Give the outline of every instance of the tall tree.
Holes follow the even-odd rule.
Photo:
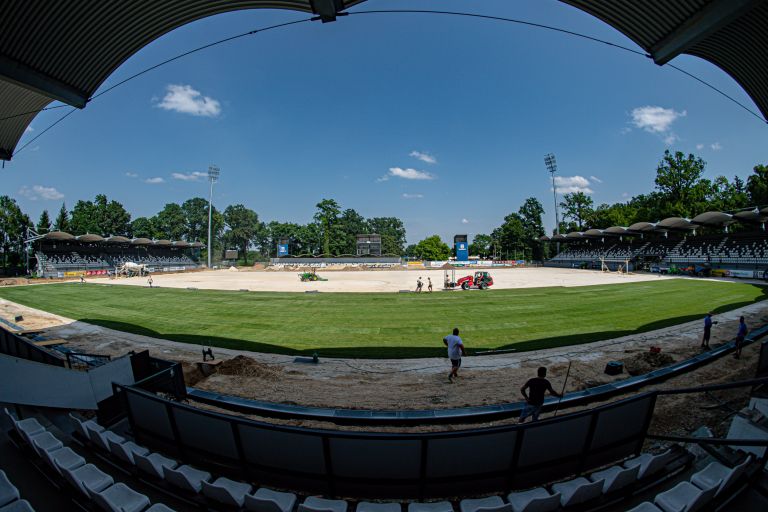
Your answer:
[[[686,217],[690,216],[696,210],[691,206],[694,201],[699,199],[702,191],[701,180],[706,164],[701,158],[697,158],[692,154],[685,156],[683,152],[678,151],[674,153],[666,150],[662,159],[657,168],[657,174],[655,180],[656,187],[665,197],[671,209],[670,213]]]
[[[583,230],[593,212],[593,199],[583,192],[579,191],[578,192],[568,193],[564,194],[563,199],[559,206],[563,209],[563,214],[564,218],[569,219],[575,222],[579,230]]]
[[[181,206],[184,215],[185,223],[185,237],[188,242],[200,241],[207,242],[208,232],[208,200],[199,197],[195,197],[184,202]],[[224,225],[223,218],[214,205],[213,209],[212,234],[213,240],[218,240],[223,230]]]
[[[518,255],[519,250],[525,254],[525,245],[526,235],[521,216],[517,213],[508,214],[504,219],[504,223],[491,234],[498,245],[499,251],[507,260],[512,255]]]
[[[366,219],[353,209],[346,209],[340,214],[339,223],[342,239],[338,241],[338,252],[335,254],[343,254],[356,255],[356,235],[361,234],[368,234],[370,231],[369,223]]]
[[[0,248],[2,251],[2,263],[4,271],[7,273],[9,266],[15,266],[20,263],[23,250],[23,243],[26,233],[26,229],[31,223],[28,216],[24,214],[14,199],[8,196],[0,196]]]
[[[415,254],[420,258],[427,261],[438,261],[447,260],[451,254],[451,250],[449,246],[442,241],[438,235],[434,235],[421,240],[414,249]]]
[[[748,177],[746,187],[751,203],[756,206],[761,206],[768,205],[768,166],[760,164],[753,167],[753,174]]]
[[[543,252],[543,246],[538,239],[545,234],[542,218],[544,211],[542,204],[535,198],[531,197],[526,199],[518,211],[523,229],[524,233],[524,242],[526,255],[526,259],[542,260],[544,255]]]
[[[131,236],[138,238],[150,238],[150,239],[155,237],[155,229],[151,220],[145,217],[138,217],[131,222],[131,228],[130,226]]]
[[[129,235],[130,227],[130,215],[118,201],[109,201],[105,195],[99,193],[93,201],[87,201],[79,200],[73,209],[70,224],[70,229],[73,235],[80,235],[88,233],[97,234],[102,236],[121,235]]]
[[[54,224],[54,230],[59,231],[67,232],[70,228],[69,223],[69,213],[64,202],[62,205]]]
[[[316,206],[317,210],[314,216],[314,220],[318,223],[322,234],[323,248],[323,254],[327,255],[331,255],[331,239],[334,228],[338,224],[340,212],[340,207],[336,201],[332,199],[322,199]]]
[[[36,226],[36,230],[38,234],[42,235],[50,232],[51,228],[51,221],[47,210],[43,210]]]
[[[225,234],[225,240],[230,243],[236,246],[242,254],[246,265],[248,265],[248,248],[253,242],[261,228],[257,213],[241,204],[227,206],[223,214],[225,223],[228,229]]]
[[[493,241],[492,237],[486,234],[476,234],[474,237],[472,242],[469,247],[469,251],[470,255],[476,255],[484,259],[492,254],[492,247]]]
[[[167,203],[164,207],[156,216],[152,218],[151,223],[154,229],[153,238],[173,240],[182,240],[186,231],[185,220],[185,216],[181,206],[175,203]]]
[[[371,232],[382,236],[382,253],[385,254],[403,255],[406,242],[406,231],[403,222],[399,218],[393,217],[375,217],[368,220],[369,227]]]

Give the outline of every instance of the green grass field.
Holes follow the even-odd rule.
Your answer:
[[[539,288],[422,294],[370,293],[337,293],[317,294],[215,291],[99,285],[58,284],[0,289],[0,297],[67,317],[118,330],[177,341],[248,350],[293,354],[318,352],[324,356],[377,357],[414,357],[443,355],[442,337],[458,326],[469,350],[514,348],[528,350],[590,342],[650,330],[697,319],[710,310],[721,312],[765,299],[767,288],[749,284],[675,279],[652,282],[564,288]]]

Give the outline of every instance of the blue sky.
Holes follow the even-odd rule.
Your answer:
[[[368,217],[393,215],[404,219],[410,243],[435,233],[448,240],[456,233],[488,233],[531,195],[545,204],[547,228],[553,225],[551,184],[542,160],[545,153],[556,153],[564,188],[588,189],[596,203],[614,202],[652,189],[656,166],[666,148],[699,154],[708,162],[707,175],[747,176],[755,164],[768,162],[767,127],[729,101],[673,69],[658,67],[643,57],[554,32],[506,23],[433,15],[373,14],[343,17],[336,22],[303,24],[234,41],[193,55],[149,73],[99,98],[55,127],[5,165],[0,193],[14,196],[35,221],[44,208],[54,214],[64,200],[71,209],[76,200],[104,193],[124,204],[134,217],[154,215],[166,202],[180,202],[195,195],[207,196],[207,183],[194,174],[216,163],[223,171],[213,199],[217,207],[240,202],[257,211],[262,220],[309,222],[319,199],[332,198]],[[634,47],[633,43],[604,23],[560,2],[536,0],[433,1],[423,0],[371,0],[350,11],[383,8],[439,8],[518,18],[558,26]],[[278,22],[300,19],[306,14],[284,11],[252,10],[216,16],[187,25],[150,44],[117,69],[102,88],[169,57],[217,39]],[[743,91],[723,72],[700,59],[684,56],[672,61],[757,109]],[[22,144],[61,115],[61,110],[39,114]]]

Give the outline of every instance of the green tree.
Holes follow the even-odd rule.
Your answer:
[[[73,235],[80,235],[88,233],[97,234],[102,236],[125,235],[129,234],[130,228],[130,215],[118,201],[109,201],[105,195],[99,193],[93,201],[87,201],[79,200],[73,209],[70,224],[70,229]]]
[[[169,203],[150,221],[153,228],[153,238],[166,239],[175,241],[182,240],[186,232],[185,220],[185,216],[181,206],[175,203]]]
[[[137,238],[150,238],[150,239],[155,237],[155,229],[151,220],[145,217],[138,217],[132,221],[130,230],[131,232],[131,236]]]
[[[38,234],[42,235],[50,232],[51,228],[51,221],[47,210],[43,210],[36,226],[36,230]]]
[[[531,197],[526,199],[518,211],[523,229],[526,259],[542,260],[544,256],[542,243],[538,239],[545,234],[542,218],[544,211],[542,204],[535,198]]]
[[[403,255],[406,242],[406,231],[403,222],[399,218],[393,217],[376,217],[368,220],[370,232],[381,235],[382,239],[382,253],[385,254]]]
[[[492,237],[497,245],[499,253],[506,259],[513,257],[519,256],[519,251],[525,254],[526,240],[526,234],[523,223],[522,217],[517,213],[508,214],[504,219],[504,223],[492,233]]]
[[[98,217],[96,213],[96,207],[92,201],[78,200],[72,211],[69,226],[70,233],[74,235],[80,235],[88,233],[96,234],[100,234],[98,222]]]
[[[419,242],[415,248],[415,254],[420,258],[427,261],[438,261],[447,260],[451,254],[451,250],[449,246],[442,241],[438,235],[433,235]]]
[[[183,212],[185,229],[184,237],[187,241],[192,242],[199,241],[203,242],[207,241],[208,229],[208,200],[200,197],[195,197],[185,201],[181,206]],[[213,221],[212,226],[215,228],[222,228]],[[214,229],[214,233],[220,230]],[[217,211],[214,206],[213,211]]]
[[[2,251],[2,263],[5,274],[10,266],[16,266],[20,263],[24,248],[23,243],[25,236],[27,227],[32,226],[28,216],[24,214],[14,199],[7,196],[0,196],[0,248]]]
[[[323,254],[327,255],[331,255],[331,240],[334,229],[339,223],[340,208],[337,202],[332,199],[324,199],[316,205],[317,210],[314,216],[314,219],[320,227],[322,238]]]
[[[568,219],[576,223],[577,228],[579,231],[583,230],[586,224],[589,220],[593,212],[593,199],[583,192],[578,192],[568,193],[564,194],[563,199],[559,206],[563,209],[563,215],[564,219]]]
[[[470,255],[476,255],[484,259],[492,254],[492,248],[493,240],[490,235],[482,234],[476,234],[474,237],[472,242],[469,247],[469,251]]]
[[[674,153],[666,150],[662,159],[657,168],[657,174],[655,180],[656,187],[665,197],[668,207],[668,212],[672,214],[687,217],[691,216],[695,211],[693,203],[700,201],[704,192],[701,181],[707,163],[691,154],[685,156],[683,152],[678,151]]]
[[[366,219],[353,209],[346,209],[341,214],[339,221],[339,225],[341,232],[341,239],[337,241],[338,251],[336,254],[345,254],[356,255],[356,235],[361,234],[368,234],[370,231],[369,223]]]
[[[746,190],[749,196],[751,203],[756,206],[761,206],[768,205],[768,166],[760,164],[753,167],[753,174],[748,177],[746,186]]]
[[[59,231],[68,232],[70,228],[69,213],[64,202],[61,207],[61,208],[54,224],[54,230]]]
[[[246,265],[248,265],[248,249],[261,229],[260,223],[256,212],[247,208],[241,204],[228,206],[224,211],[223,215],[225,223],[228,229],[225,233],[225,240],[237,247],[243,256]]]

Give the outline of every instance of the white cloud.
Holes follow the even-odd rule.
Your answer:
[[[633,109],[631,114],[632,118],[632,122],[636,127],[652,133],[662,134],[668,132],[673,122],[679,118],[687,115],[687,111],[678,112],[673,109],[669,109],[658,106],[645,106]]]
[[[126,176],[130,178],[138,178],[138,174],[136,173],[130,172],[126,172],[125,175]]]
[[[555,183],[556,191],[562,194],[569,193],[582,192],[586,194],[590,194],[594,192],[590,187],[590,181],[586,178],[577,175],[577,176],[566,177],[556,176],[555,179]]]
[[[169,84],[166,88],[166,94],[163,98],[157,105],[159,108],[189,114],[196,116],[215,117],[219,115],[221,111],[220,102],[210,97],[203,95],[189,85],[181,85]]]
[[[722,145],[718,142],[714,142],[714,143],[710,145],[711,149],[714,151],[718,151],[722,149]]]
[[[624,192],[623,194],[622,192],[622,198],[626,198],[630,197],[630,196],[628,192]]]
[[[420,199],[424,197],[423,194],[415,194],[403,193],[402,196],[405,199]]]
[[[696,149],[698,150],[702,150],[704,148],[704,144],[703,144],[699,143],[701,144],[696,144]]]
[[[144,180],[145,183],[150,184],[158,184],[163,183],[165,182],[164,178],[160,177],[151,177],[153,178],[148,178]]]
[[[187,173],[179,173],[175,172],[170,175],[173,179],[185,181],[198,181],[203,178],[207,177],[207,173],[198,171]]]
[[[414,150],[408,155],[429,164],[436,164],[438,160],[434,156],[426,152],[422,152]]]
[[[396,177],[409,180],[432,180],[436,177],[430,173],[410,168],[405,169],[397,167],[393,167],[389,169],[388,173],[378,178],[376,181],[379,182],[387,181],[392,177]]]
[[[666,145],[672,145],[679,140],[679,138],[675,133],[671,133],[666,136],[663,139]]]
[[[40,199],[45,200],[58,200],[64,198],[64,194],[63,194],[53,187],[47,187],[39,185],[35,185],[31,187],[24,186],[19,190],[19,194],[33,201]]]
[[[630,127],[624,127],[620,130],[620,134],[623,135],[625,135],[633,131],[632,130]]]
[[[461,222],[463,223],[461,224],[468,224],[469,222],[469,220],[465,218],[462,218]]]
[[[588,178],[591,180],[598,183],[603,183],[603,181],[597,177],[593,175],[592,175]]]

